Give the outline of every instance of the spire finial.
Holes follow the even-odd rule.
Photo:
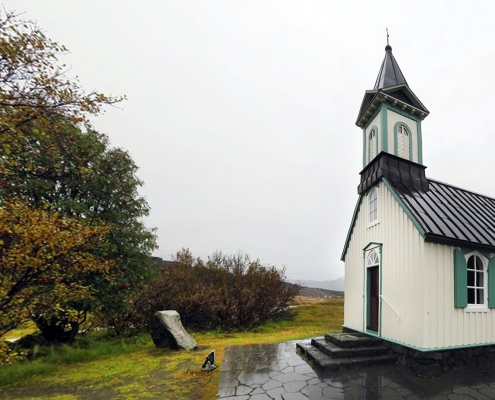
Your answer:
[[[389,44],[389,38],[388,27],[386,27],[387,39],[387,47],[386,45],[385,49],[387,52],[391,52],[392,51],[392,47]]]

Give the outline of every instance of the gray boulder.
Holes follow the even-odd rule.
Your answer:
[[[178,349],[183,348],[189,350],[194,349],[197,345],[196,341],[187,332],[182,325],[179,314],[174,310],[170,310],[166,311],[158,311],[153,316],[150,325],[150,333],[155,346],[159,348],[165,348]]]

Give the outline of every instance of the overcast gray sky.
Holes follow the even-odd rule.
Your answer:
[[[410,87],[431,113],[423,123],[423,152],[427,176],[495,197],[495,136],[493,127],[495,103],[495,1],[395,1],[237,1],[7,0],[2,2],[7,9],[25,12],[25,18],[37,21],[50,38],[66,46],[71,52],[64,61],[73,67],[69,73],[78,76],[84,88],[114,95],[126,95],[128,100],[95,120],[96,129],[109,135],[112,145],[127,149],[140,168],[138,175],[146,183],[141,191],[152,208],[147,224],[158,229],[159,255],[168,258],[182,247],[189,247],[194,255],[204,257],[218,249],[230,253],[242,250],[266,263],[287,268],[287,276],[293,279],[329,280],[343,275],[343,264],[339,261],[357,198],[356,190],[362,165],[362,131],[354,125],[365,89],[372,89],[385,53],[387,25],[394,55]]]

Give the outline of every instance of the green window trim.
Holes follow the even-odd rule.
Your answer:
[[[458,249],[454,249],[454,308],[466,308],[468,304],[467,301],[467,265],[465,257],[462,251]]]
[[[363,315],[364,321],[363,331],[372,333],[374,336],[381,337],[382,321],[382,300],[379,301],[379,308],[378,310],[379,314],[378,331],[367,330],[367,325],[370,317],[369,312],[369,304],[370,286],[370,282],[368,278],[368,268],[378,267],[379,279],[379,295],[382,296],[382,253],[383,243],[375,242],[369,242],[363,249],[364,285],[363,290],[365,290],[365,302],[362,303],[365,308],[364,312],[367,315]],[[367,255],[373,251],[377,251],[379,259],[378,265],[374,264],[368,266],[367,261]]]
[[[422,148],[422,137],[421,122],[419,119],[417,122],[417,137],[418,157],[418,163],[422,165],[423,165]]]
[[[367,129],[363,128],[363,169],[365,168],[367,164],[366,161],[366,130]]]
[[[381,260],[381,251],[383,244],[384,243],[374,242],[369,242],[368,245],[363,248],[364,253],[365,252],[368,250],[375,249],[373,248],[378,248],[380,249],[379,253],[380,257]]]
[[[413,136],[412,131],[408,125],[404,122],[402,121],[398,121],[394,126],[394,155],[399,156],[398,151],[398,129],[400,126],[404,126],[407,130],[409,134],[409,160],[413,162],[413,150],[412,152],[413,146],[412,147]]]
[[[382,103],[381,112],[381,123],[382,127],[381,138],[381,150],[385,152],[388,152],[388,109],[386,105]]]
[[[488,278],[487,286],[488,294],[488,308],[491,309],[495,308],[495,257],[489,258],[488,253],[470,249],[454,249],[454,304],[455,308],[468,308],[467,281],[467,266],[466,255],[474,252],[478,253],[488,259],[488,268],[487,266]]]
[[[387,104],[386,107],[389,110],[411,120],[416,122],[417,126],[417,139],[418,161],[419,164],[423,165],[422,146],[422,135],[421,124],[422,120],[418,115],[409,113],[404,111],[400,108],[391,104]],[[405,123],[404,125],[409,128]],[[411,133],[410,129],[407,130]],[[410,151],[410,156],[412,154]],[[394,153],[397,154],[397,152]]]
[[[489,260],[488,265],[488,308],[492,309],[495,308],[495,257]]]

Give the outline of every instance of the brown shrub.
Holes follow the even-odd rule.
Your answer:
[[[240,328],[251,328],[272,317],[286,311],[290,303],[298,293],[300,288],[295,285],[288,285],[284,282],[286,269],[279,270],[272,266],[264,265],[258,260],[252,261],[248,255],[241,253],[234,255],[226,255],[220,252],[215,253],[205,262],[198,258],[194,258],[189,250],[182,249],[177,255],[175,263],[169,263],[163,270],[160,276],[135,296],[132,314],[125,315],[125,319],[134,329],[145,330],[151,317],[156,311],[173,309],[180,313],[183,326],[204,329],[219,329],[230,331]]]

